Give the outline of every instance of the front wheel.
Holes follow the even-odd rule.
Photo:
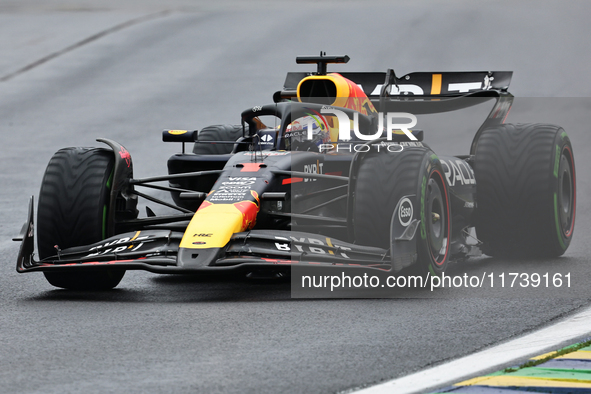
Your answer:
[[[413,216],[413,210],[418,209],[420,225],[415,236],[416,240],[418,260],[409,269],[418,273],[429,272],[433,275],[440,275],[446,268],[448,263],[451,238],[451,216],[448,190],[440,160],[431,150],[424,148],[405,147],[404,151],[368,154],[364,157],[359,167],[354,193],[353,208],[353,223],[355,242],[364,245],[376,246],[389,249],[391,220],[411,223],[405,215]],[[414,195],[417,199],[401,205],[401,212],[393,212],[403,196]]]
[[[106,229],[109,206],[109,200],[114,164],[113,152],[107,149],[89,148],[64,148],[57,152],[50,161],[45,172],[39,196],[38,215],[38,245],[40,257],[45,258],[56,255],[56,248],[63,249],[95,243],[107,237]],[[72,272],[43,272],[49,283],[56,287],[79,290],[100,290],[113,288],[120,282],[126,270],[109,269]]]

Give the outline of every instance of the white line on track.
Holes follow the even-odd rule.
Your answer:
[[[584,310],[557,323],[534,332],[512,340],[461,358],[399,378],[353,392],[357,394],[396,394],[424,392],[428,390],[452,384],[483,371],[509,364],[513,361],[530,356],[538,355],[546,351],[557,350],[557,346],[564,345],[564,342],[591,334],[591,307]]]

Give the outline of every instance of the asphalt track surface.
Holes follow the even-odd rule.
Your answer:
[[[99,7],[88,1],[0,1],[0,79],[0,159],[0,264],[0,392],[228,392],[337,392],[362,387],[426,368],[542,327],[590,303],[588,232],[591,228],[589,169],[590,52],[590,4],[584,1],[560,2],[455,2],[219,2],[212,6],[199,2],[105,2]],[[573,141],[578,176],[577,217],[574,242],[563,257],[542,262],[481,258],[450,268],[453,275],[511,272],[572,273],[570,289],[451,289],[425,299],[408,292],[396,299],[292,299],[289,283],[208,280],[129,272],[115,291],[88,294],[53,289],[40,274],[18,275],[14,269],[18,245],[9,239],[17,234],[26,217],[28,196],[37,194],[45,165],[55,151],[64,146],[96,146],[95,137],[106,137],[122,142],[133,155],[136,177],[166,173],[165,160],[179,147],[160,143],[160,131],[165,128],[198,128],[217,123],[237,123],[242,109],[271,102],[271,94],[282,86],[285,72],[303,70],[293,61],[296,55],[316,55],[320,50],[353,58],[346,70],[379,71],[394,67],[398,75],[414,71],[514,70],[511,91],[518,97],[508,122],[552,122],[564,126]],[[443,132],[425,127],[426,138],[439,153],[466,153],[474,130],[461,123]],[[115,26],[119,27],[80,45],[75,44]]]

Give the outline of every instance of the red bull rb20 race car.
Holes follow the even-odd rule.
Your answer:
[[[34,202],[31,197],[28,219],[17,239],[21,244],[17,264],[17,272],[41,271],[52,285],[63,288],[85,290],[114,288],[127,270],[147,270],[155,273],[232,274],[260,277],[288,276],[292,267],[333,267],[395,273],[403,270],[440,275],[450,263],[478,255],[550,257],[564,254],[573,237],[576,203],[575,163],[570,139],[561,127],[547,124],[504,124],[514,97],[507,91],[512,72],[420,72],[398,77],[392,71],[327,73],[327,63],[347,63],[348,56],[322,56],[297,58],[298,63],[317,64],[316,73],[288,73],[283,89],[273,95],[273,104],[252,107],[241,113],[241,125],[217,125],[198,130],[164,130],[163,141],[182,143],[182,152],[168,159],[168,175],[134,179],[132,157],[122,144],[106,139],[98,139],[106,148],[66,148],[57,152],[49,163],[42,181],[37,212],[38,256],[35,252]],[[453,111],[488,101],[495,103],[482,125],[475,132],[469,153],[457,156],[436,154],[423,139],[424,132],[415,128],[417,115]],[[148,206],[144,217],[138,215],[138,198],[167,207],[179,213],[157,215]],[[148,189],[170,192],[171,199],[157,198],[144,192]],[[192,144],[192,152],[185,152],[185,144]]]

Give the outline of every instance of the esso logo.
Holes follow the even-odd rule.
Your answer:
[[[401,225],[405,227],[411,223],[413,216],[413,207],[412,203],[409,198],[405,198],[401,200],[398,213],[398,217]]]

